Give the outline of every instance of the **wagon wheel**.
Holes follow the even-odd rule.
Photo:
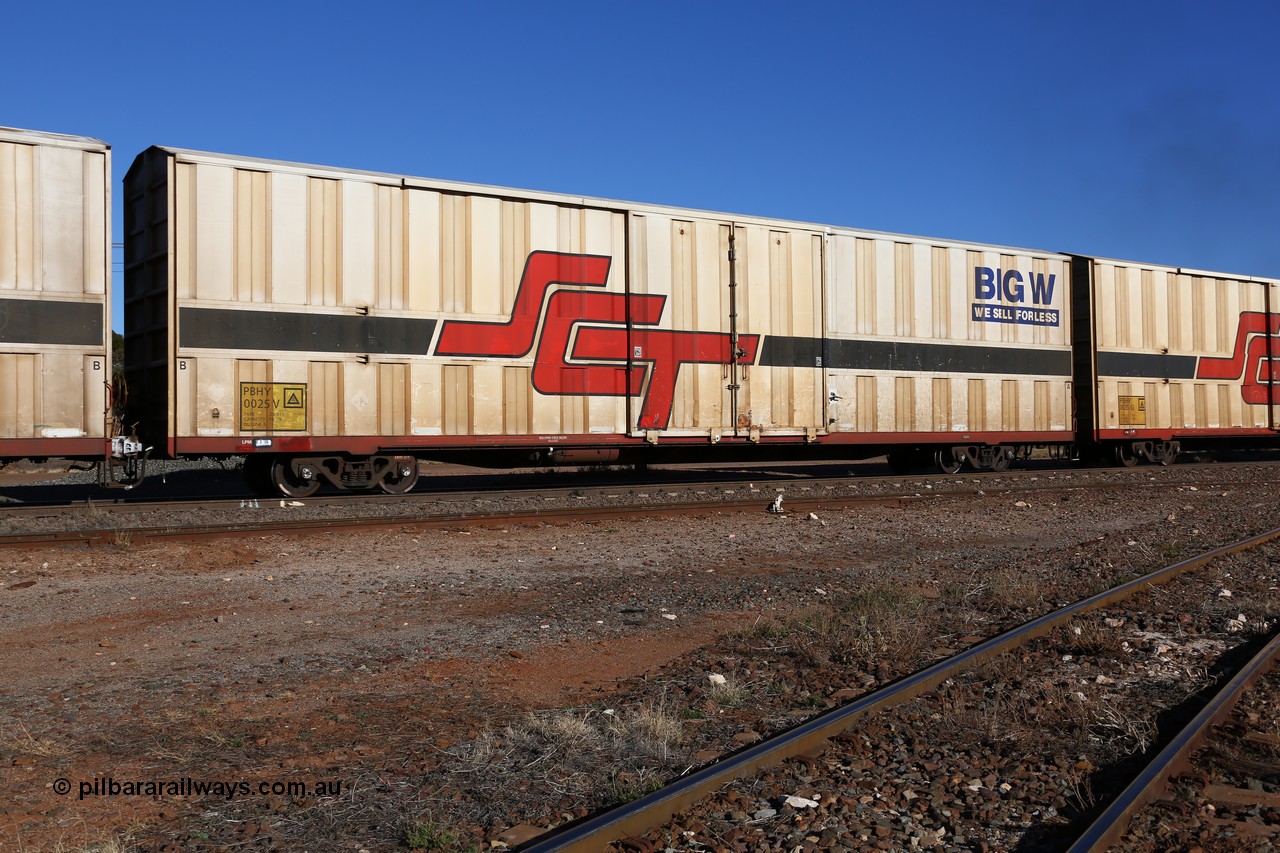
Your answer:
[[[380,488],[387,494],[398,495],[404,494],[412,490],[417,484],[419,477],[419,471],[417,459],[411,456],[397,456],[392,459],[392,465],[379,484]]]
[[[1125,467],[1135,467],[1138,461],[1138,456],[1132,444],[1126,443],[1117,444],[1114,451],[1116,462]]]
[[[291,461],[286,458],[279,458],[272,462],[270,472],[271,483],[280,493],[287,497],[302,498],[308,497],[318,490],[320,483],[316,478],[308,479],[297,476],[293,471]]]
[[[956,454],[955,448],[949,447],[938,449],[935,454],[935,462],[940,471],[945,474],[954,474],[959,472],[963,464],[964,458]]]
[[[997,446],[991,464],[991,470],[995,472],[1000,473],[1008,470],[1012,461],[1013,453],[1009,448],[1001,446]]]

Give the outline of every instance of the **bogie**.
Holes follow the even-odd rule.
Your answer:
[[[341,490],[366,491],[377,488],[388,494],[398,495],[407,493],[415,487],[419,478],[418,459],[409,455],[361,457],[332,456],[312,457],[293,457],[281,455],[257,454],[246,457],[243,468],[247,483],[255,492],[269,496],[278,495],[293,498],[312,496],[324,483]]]

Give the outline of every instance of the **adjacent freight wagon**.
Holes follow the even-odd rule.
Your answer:
[[[1071,258],[1065,255],[154,147],[139,155],[126,177],[126,358],[141,434],[165,456],[246,454],[250,477],[290,495],[308,495],[321,484],[402,492],[416,483],[419,458],[505,464],[874,456],[886,452],[899,468],[929,459],[945,469],[1007,467],[1017,448],[1044,444],[1064,451],[1073,445]]]
[[[1079,403],[1081,443],[1109,451],[1120,463],[1133,466],[1139,458],[1168,465],[1181,450],[1273,444],[1280,428],[1280,395],[1276,386],[1275,358],[1280,354],[1280,281],[1103,259],[1074,257],[1073,272],[1076,313],[1087,323],[1078,352],[1076,375],[1087,395]]]
[[[0,459],[53,457],[103,460],[108,453],[111,430],[110,257],[110,150],[107,144],[92,138],[0,128]]]

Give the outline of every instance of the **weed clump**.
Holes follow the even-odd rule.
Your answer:
[[[470,777],[467,786],[477,792],[493,792],[487,801],[502,803],[503,815],[517,799],[536,812],[553,814],[558,799],[589,807],[634,799],[660,787],[665,780],[686,769],[690,762],[682,716],[663,701],[626,710],[574,709],[532,714],[500,731],[488,731],[454,750],[459,773]]]
[[[476,850],[474,844],[463,844],[454,833],[432,820],[406,821],[401,830],[402,841],[411,849],[418,851],[428,851],[428,853],[468,853]]]
[[[1119,629],[1094,619],[1087,618],[1076,620],[1058,632],[1055,652],[1084,657],[1107,658],[1118,658],[1124,655],[1125,641]]]
[[[899,586],[880,586],[835,597],[829,608],[799,617],[791,623],[789,633],[790,645],[795,653],[812,665],[821,666],[832,664],[845,668],[856,667],[869,672],[887,661],[899,666],[914,667],[933,658],[937,635],[937,610],[934,600]]]

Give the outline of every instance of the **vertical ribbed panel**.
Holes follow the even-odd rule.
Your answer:
[[[104,437],[107,418],[104,385],[112,380],[110,354],[110,152],[106,145],[94,139],[0,128],[0,342],[0,438],[45,439]],[[66,343],[60,332],[73,327],[81,330],[77,343]],[[50,455],[57,455],[57,446],[49,445]]]
[[[1275,288],[1275,282],[1177,270],[1158,266],[1099,260],[1094,263],[1094,287],[1100,309],[1097,319],[1099,354],[1111,364],[1139,364],[1123,356],[1145,358],[1132,377],[1100,375],[1099,380],[1099,428],[1121,429],[1119,397],[1142,397],[1146,430],[1267,428],[1276,417],[1267,411],[1265,389],[1259,390],[1259,382],[1265,383],[1265,360],[1249,348],[1265,320],[1268,288]],[[1160,365],[1167,356],[1169,364],[1190,362],[1195,369],[1212,368],[1213,378],[1207,382],[1188,375],[1170,374]],[[1247,393],[1261,398],[1259,402],[1247,402]]]

